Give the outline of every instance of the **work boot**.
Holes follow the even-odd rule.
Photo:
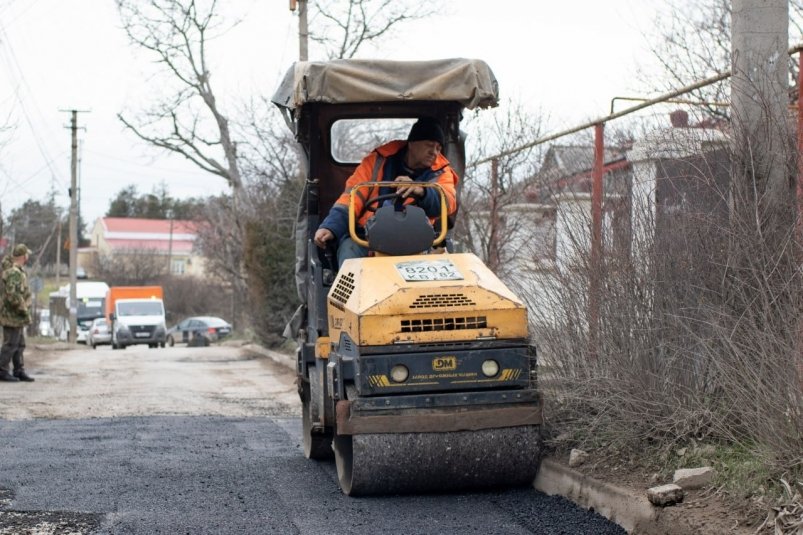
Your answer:
[[[16,382],[20,380],[18,379],[12,375],[7,371],[0,371],[0,381],[15,382]]]
[[[30,377],[24,370],[20,371],[15,371],[13,375],[14,377],[20,381],[30,382],[34,382],[34,378]]]

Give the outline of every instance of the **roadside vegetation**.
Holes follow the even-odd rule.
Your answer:
[[[675,179],[695,181],[702,185],[695,193],[709,202],[691,198],[656,213],[631,211],[632,233],[623,241],[606,240],[600,257],[593,260],[587,246],[590,213],[579,214],[578,233],[568,233],[571,256],[558,270],[532,269],[528,280],[517,285],[525,291],[546,373],[541,374],[552,446],[562,451],[575,447],[592,452],[602,464],[638,467],[646,475],[657,473],[661,482],[670,482],[674,469],[712,466],[716,471],[715,490],[734,498],[760,521],[770,505],[781,507],[774,518],[793,509],[799,522],[803,473],[803,322],[803,274],[799,266],[803,255],[790,188],[785,201],[775,202],[767,189],[769,178],[756,146],[729,127],[731,144],[713,156],[684,160],[685,170]],[[793,185],[797,159],[795,152],[787,150],[782,168],[783,182]],[[793,135],[783,124],[789,148]],[[652,486],[645,476],[643,486]]]

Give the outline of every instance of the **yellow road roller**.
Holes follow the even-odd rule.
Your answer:
[[[422,185],[436,190],[442,211],[434,226],[421,208],[399,202],[394,192],[377,197],[373,215],[364,229],[356,228],[353,202],[349,208],[349,236],[370,251],[368,257],[348,259],[338,266],[335,251],[317,248],[312,239],[362,157],[387,139],[403,139],[417,117],[436,119],[445,133],[443,152],[459,176],[464,172],[464,136],[459,127],[464,109],[493,107],[498,102],[498,85],[489,67],[481,60],[449,59],[417,62],[350,60],[297,63],[290,69],[273,98],[301,146],[305,159],[306,184],[298,215],[296,277],[301,304],[284,334],[298,340],[297,367],[305,455],[311,459],[335,459],[340,488],[348,495],[436,492],[527,485],[536,477],[540,450],[541,401],[536,385],[536,353],[529,337],[526,307],[478,257],[472,254],[451,252],[445,195],[436,182]],[[369,198],[368,191],[395,187],[387,182],[365,182],[349,193]]]

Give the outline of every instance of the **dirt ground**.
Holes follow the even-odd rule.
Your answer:
[[[659,513],[656,525],[653,531],[638,532],[653,535],[755,535],[767,516],[767,510],[755,503],[752,499],[736,496],[714,487],[708,487],[703,489],[686,491],[682,503],[657,509]],[[671,478],[660,478],[646,469],[625,461],[618,461],[609,457],[597,458],[591,453],[589,461],[574,469],[592,478],[612,484],[629,491],[631,495],[647,497],[647,488],[672,483]],[[568,463],[568,453],[559,455],[558,460]],[[772,529],[768,528],[757,533],[766,534],[772,533]]]

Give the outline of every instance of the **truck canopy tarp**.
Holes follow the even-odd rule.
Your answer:
[[[307,103],[346,103],[387,102],[400,100],[449,101],[459,102],[468,109],[494,107],[498,102],[498,83],[491,70],[483,60],[456,58],[427,61],[349,60],[336,60],[324,62],[297,62],[288,71],[272,99],[278,106],[293,110]]]

